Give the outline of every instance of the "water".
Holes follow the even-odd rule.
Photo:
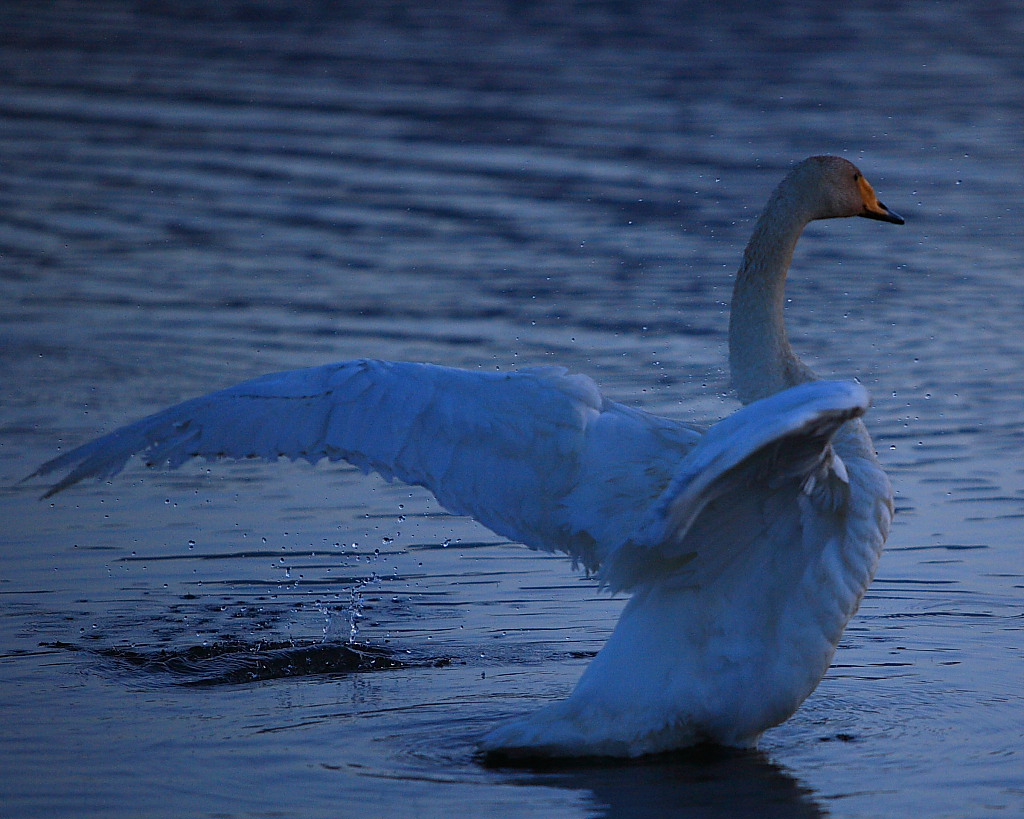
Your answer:
[[[8,3],[0,7],[0,384],[0,561],[0,798],[5,816],[447,816],[455,805],[468,816],[1007,816],[1024,811],[1021,522],[1024,517],[1024,364],[1021,212],[1024,12],[1014,6],[967,2],[857,3],[826,11],[802,2],[751,15],[746,4],[467,4],[445,12],[403,3],[350,4],[341,9],[269,1],[251,4]],[[170,403],[265,372],[363,356],[432,361],[485,370],[556,361],[593,376],[613,398],[682,418],[711,421],[732,410],[723,369],[728,296],[742,247],[766,195],[792,161],[818,152],[842,153],[859,163],[886,203],[908,218],[903,229],[855,219],[811,226],[797,251],[788,317],[794,344],[819,372],[862,379],[875,396],[868,422],[897,491],[898,516],[878,576],[819,690],[752,755],[693,754],[630,765],[495,771],[477,763],[473,743],[492,724],[564,696],[612,628],[623,600],[606,598],[558,558],[537,555],[444,512],[425,494],[342,469],[285,464],[194,465],[165,475],[134,467],[110,484],[86,484],[46,502],[18,480],[56,451]]]

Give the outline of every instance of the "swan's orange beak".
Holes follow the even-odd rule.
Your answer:
[[[859,176],[858,181],[864,204],[864,211],[858,215],[868,218],[900,225],[905,224],[904,219],[881,203],[878,199],[872,187],[863,176]]]

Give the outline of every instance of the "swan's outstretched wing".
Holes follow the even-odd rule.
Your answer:
[[[360,360],[270,375],[176,405],[77,448],[44,464],[34,475],[71,470],[46,493],[50,496],[85,478],[111,478],[137,453],[150,465],[176,467],[192,457],[339,460],[429,489],[451,512],[471,515],[497,533],[536,548],[564,551],[590,570],[596,570],[609,547],[622,541],[667,484],[683,455],[701,438],[696,429],[605,401],[591,379],[552,366],[504,373],[481,373],[430,365]]]
[[[631,589],[639,584],[672,577],[677,583],[703,585],[713,580],[752,543],[771,534],[781,548],[794,548],[811,528],[821,531],[832,526],[838,532],[850,497],[850,480],[846,466],[832,446],[832,439],[845,423],[864,414],[869,406],[869,394],[854,382],[813,381],[789,389],[746,406],[709,429],[703,440],[686,455],[668,486],[624,543],[613,551],[602,568],[602,579],[615,589]]]

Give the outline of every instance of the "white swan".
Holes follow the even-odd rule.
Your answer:
[[[871,580],[892,517],[892,495],[860,417],[869,407],[867,391],[855,383],[819,381],[791,350],[783,324],[784,281],[803,226],[813,219],[860,216],[901,224],[902,220],[882,205],[856,167],[840,157],[813,157],[796,165],[771,196],[744,254],[733,296],[729,340],[733,385],[746,406],[708,430],[655,416],[604,399],[591,379],[549,366],[496,375],[422,364],[361,360],[269,375],[171,407],[48,461],[34,475],[71,469],[47,494],[52,495],[86,477],[110,478],[136,453],[150,465],[175,467],[192,457],[339,460],[429,489],[449,511],[471,515],[497,533],[538,549],[564,552],[612,588],[633,593],[613,633],[568,699],[494,729],[480,744],[484,751],[508,755],[637,755],[677,748],[705,739],[736,746],[752,746],[763,731],[789,717],[822,679],[846,624]]]

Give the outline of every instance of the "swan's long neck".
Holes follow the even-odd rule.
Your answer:
[[[814,378],[814,374],[797,358],[789,344],[784,323],[785,282],[796,244],[805,226],[813,217],[784,182],[774,193],[756,224],[739,269],[732,298],[729,333],[730,366],[732,383],[741,401],[748,403]]]

